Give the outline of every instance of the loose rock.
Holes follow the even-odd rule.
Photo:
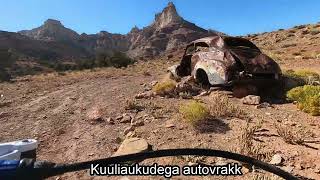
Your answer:
[[[114,122],[113,118],[110,117],[106,119],[106,121],[108,124],[112,124],[112,125],[116,123]]]
[[[120,122],[121,123],[130,123],[132,118],[131,116],[127,114],[123,114],[122,118]]]
[[[136,99],[148,99],[155,96],[155,93],[151,91],[145,91],[147,92],[140,93],[135,96]]]
[[[113,154],[113,156],[117,156],[131,154],[143,152],[146,152],[152,150],[152,148],[145,139],[139,138],[130,138],[125,140],[124,140],[115,154]]]
[[[283,160],[282,156],[279,154],[275,154],[272,158],[270,162],[270,164],[277,165],[281,165],[281,164]]]
[[[129,126],[131,127],[127,127],[124,131],[124,135],[126,135],[130,132],[135,130],[135,127],[133,126]]]
[[[136,121],[130,124],[133,126],[134,127],[144,126],[144,121],[142,120],[138,120],[140,121]]]
[[[256,105],[260,104],[260,100],[261,100],[260,96],[250,95],[247,96],[243,98],[242,99],[242,103],[245,104],[252,105]]]
[[[268,107],[272,107],[269,103],[265,102],[263,103],[262,103],[256,106],[257,109],[268,108]]]
[[[90,121],[94,121],[98,122],[103,121],[102,114],[102,113],[101,109],[94,107],[96,108],[91,109],[87,114],[87,116]],[[44,116],[43,118],[45,118]]]

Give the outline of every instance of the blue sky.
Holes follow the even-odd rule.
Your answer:
[[[125,34],[136,24],[140,29],[152,23],[155,13],[160,12],[167,4],[169,0],[0,0],[0,11],[2,15],[0,17],[0,30],[11,31],[16,31],[26,29],[30,29],[40,26],[46,19],[51,18],[60,20],[65,26],[74,30],[80,33],[84,32],[90,34],[96,33],[102,30],[114,33],[120,33]],[[320,0],[173,0],[180,15],[185,19],[205,28],[209,28],[224,32],[231,35],[239,35],[276,30],[280,28],[288,28],[295,25],[320,22]]]

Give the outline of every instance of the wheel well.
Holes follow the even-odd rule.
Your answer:
[[[196,73],[196,77],[197,83],[198,81],[201,85],[206,86],[210,86],[210,85],[207,73],[203,69],[199,68],[200,69],[197,69]]]

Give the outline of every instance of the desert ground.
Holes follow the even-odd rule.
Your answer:
[[[0,83],[0,113],[0,141],[4,142],[27,138],[33,138],[38,140],[37,159],[50,161],[58,163],[67,163],[78,162],[111,156],[117,151],[121,143],[126,137],[124,131],[131,125],[121,120],[128,116],[135,120],[143,121],[143,124],[135,128],[133,135],[144,139],[152,146],[153,150],[173,148],[208,148],[239,152],[247,142],[240,138],[250,129],[254,129],[253,134],[248,134],[255,153],[261,156],[261,160],[269,162],[275,154],[281,154],[282,162],[278,166],[298,176],[313,179],[320,179],[320,130],[320,117],[310,115],[299,110],[294,103],[274,103],[266,107],[258,108],[253,105],[244,105],[240,99],[234,97],[226,90],[217,90],[202,96],[192,97],[210,106],[216,103],[219,95],[226,97],[227,104],[243,112],[242,116],[230,116],[213,120],[210,131],[200,132],[196,130],[179,115],[179,106],[192,100],[174,97],[163,97],[157,96],[147,99],[135,99],[136,94],[150,90],[156,81],[161,81],[167,74],[166,69],[170,66],[179,62],[179,54],[170,59],[165,56],[149,61],[136,63],[126,68],[101,68],[90,70],[56,73],[48,73],[39,75],[19,77],[12,82]],[[308,69],[320,73],[320,58],[315,56],[310,57],[304,54],[319,51],[319,34],[315,36],[306,35],[302,41],[288,38],[280,39],[289,35],[289,30],[283,30],[263,35],[248,37],[271,56],[281,59],[279,63],[282,69]],[[148,164],[154,163],[186,165],[192,163],[216,164],[227,161],[221,158],[191,157],[172,157],[147,160],[141,163]],[[236,177],[240,179],[279,179],[258,169],[253,170],[249,168],[242,177]],[[75,173],[70,173],[51,179],[106,179],[106,177],[89,177],[87,170]],[[199,179],[226,179],[220,176],[215,177],[195,177]],[[98,114],[99,120],[94,120],[89,116],[93,112]],[[300,36],[299,26],[294,33],[294,38]],[[165,179],[162,177],[142,177],[146,179]],[[303,143],[296,143],[295,138],[303,138]],[[130,179],[141,179],[141,177],[126,177]],[[186,177],[175,177],[172,179],[186,179]],[[289,43],[297,45],[282,46]],[[115,179],[120,179],[125,177],[111,177]],[[128,107],[131,103],[135,103],[133,107]],[[303,49],[303,52],[295,52]]]

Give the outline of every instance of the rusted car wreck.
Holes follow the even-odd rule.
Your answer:
[[[200,83],[204,85],[215,86],[229,86],[238,83],[251,83],[255,84],[257,83],[264,84],[278,81],[281,76],[281,70],[278,64],[272,59],[260,51],[258,47],[248,40],[243,38],[226,36],[220,36],[216,36],[208,37],[196,40],[187,45],[186,49],[180,64],[173,66],[168,69],[174,77],[193,76]]]

